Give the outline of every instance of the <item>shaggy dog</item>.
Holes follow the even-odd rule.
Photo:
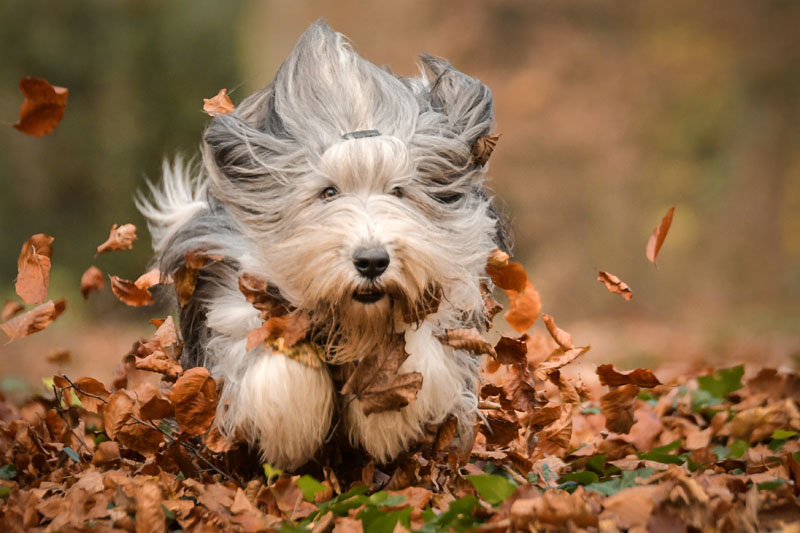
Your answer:
[[[476,144],[491,132],[494,106],[489,88],[440,59],[423,55],[420,77],[399,77],[359,57],[344,37],[319,21],[306,30],[270,85],[243,101],[232,113],[213,117],[203,137],[203,168],[197,172],[179,162],[165,166],[162,186],[151,186],[151,198],[138,197],[138,207],[148,219],[158,266],[166,274],[183,267],[185,254],[197,249],[225,258],[203,267],[193,296],[181,309],[184,367],[205,365],[223,385],[216,422],[222,433],[247,440],[273,465],[292,470],[313,459],[333,427],[341,424],[352,443],[383,463],[417,443],[431,427],[455,416],[461,440],[470,444],[477,407],[478,358],[439,341],[448,329],[488,327],[484,299],[489,283],[484,269],[491,250],[506,247],[504,225],[483,188],[486,157],[476,154]],[[307,365],[264,343],[248,351],[247,334],[262,324],[262,317],[239,289],[238,279],[245,272],[268,280],[271,293],[290,308],[304,311],[313,323],[308,338],[322,348],[326,364]],[[421,386],[407,406],[366,414],[359,398],[342,392],[335,373],[386,349],[399,337],[407,355],[398,372],[421,374]]]

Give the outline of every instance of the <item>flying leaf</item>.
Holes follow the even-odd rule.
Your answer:
[[[0,321],[6,321],[16,315],[24,309],[23,305],[11,300],[6,300],[5,304],[0,312]]]
[[[54,364],[64,364],[72,362],[72,356],[70,351],[65,349],[56,349],[48,354],[45,358],[46,358],[47,362]]]
[[[488,444],[499,446],[504,446],[515,439],[519,436],[518,431],[520,428],[520,424],[509,416],[496,412],[492,414],[488,414],[484,417],[481,430],[485,437]]]
[[[133,243],[137,238],[136,232],[137,228],[132,224],[125,224],[121,226],[117,226],[117,224],[113,224],[108,239],[103,243],[97,247],[96,253],[99,254],[111,251],[124,250],[132,249]]]
[[[606,418],[606,422],[605,427],[610,431],[623,434],[628,433],[635,422],[634,413],[636,401],[639,391],[639,387],[633,384],[629,384],[612,389],[607,393],[601,397],[601,409]]]
[[[51,267],[52,247],[53,237],[43,234],[35,234],[24,243],[18,258],[18,274],[15,286],[16,292],[25,303],[29,305],[41,304],[45,299],[49,285],[49,276]]]
[[[516,339],[505,337],[501,337],[494,349],[497,355],[498,361],[503,364],[522,364],[526,363],[527,346],[524,335],[522,339]]]
[[[282,298],[276,288],[270,286],[266,280],[252,273],[244,273],[239,277],[238,284],[239,290],[254,307],[262,312],[261,315],[265,320],[271,317],[281,316],[288,313],[290,306],[288,302]]]
[[[493,133],[478,138],[475,142],[472,149],[473,163],[478,166],[484,166],[488,161],[501,135],[498,133]]]
[[[86,377],[74,381],[75,390],[84,408],[94,413],[98,413],[100,406],[104,404],[104,401],[109,401],[110,393],[103,384],[94,378]]]
[[[138,287],[131,281],[122,279],[116,276],[110,276],[111,285],[112,291],[118,299],[127,305],[137,307],[150,305],[155,302],[154,298],[148,289],[142,289]]]
[[[167,380],[174,381],[182,374],[183,369],[179,362],[169,356],[162,351],[156,350],[149,354],[143,358],[137,358],[135,361],[135,367],[140,370],[144,370],[163,374]]]
[[[289,347],[293,346],[305,338],[310,328],[310,320],[307,312],[296,310],[289,314],[284,316],[276,316],[268,319],[260,327],[253,330],[248,334],[248,340],[246,348],[249,350],[269,339],[283,338],[285,345]]]
[[[43,79],[31,77],[23,77],[19,83],[19,87],[25,98],[20,109],[20,120],[13,125],[18,130],[31,136],[43,136],[53,131],[62,119],[65,111],[68,93],[68,89],[52,85]]]
[[[133,414],[135,405],[134,401],[125,390],[119,390],[113,394],[103,408],[103,425],[105,433],[111,438],[115,438],[116,434],[125,424],[129,423],[130,418]]]
[[[658,255],[672,223],[675,206],[671,207],[663,218],[661,222],[654,230],[647,244],[646,251],[646,256],[651,262],[655,263]]]
[[[513,290],[507,290],[506,293],[509,299],[509,309],[504,316],[507,323],[515,330],[520,333],[526,332],[535,322],[538,317],[541,310],[541,304],[538,292],[528,279],[524,292],[520,292]]]
[[[571,335],[558,327],[551,316],[543,314],[542,317],[547,329],[551,336],[562,349],[566,351],[574,349],[573,341]]]
[[[598,367],[596,371],[602,385],[617,386],[632,384],[645,388],[651,388],[661,384],[651,370],[642,368],[636,369],[626,374],[619,373],[609,364],[605,364]]]
[[[179,304],[182,308],[187,304],[193,295],[198,281],[200,270],[209,263],[215,261],[223,261],[225,258],[219,255],[210,254],[202,250],[193,250],[185,253],[185,265],[181,266],[173,275],[177,293]]]
[[[549,375],[565,366],[584,354],[590,349],[590,346],[574,348],[569,350],[564,350],[560,348],[551,353],[546,360],[538,365],[534,372],[534,377],[538,380],[545,380]]]
[[[171,403],[167,400],[162,398],[157,388],[152,384],[148,382],[143,382],[135,387],[134,392],[138,401],[139,411],[142,419],[147,420],[159,419],[173,416],[174,412]]]
[[[455,329],[445,330],[442,335],[437,337],[442,343],[455,349],[466,351],[474,355],[479,355],[486,354],[496,358],[497,354],[491,344],[487,342],[475,328],[465,329]]]
[[[159,269],[155,268],[138,277],[133,284],[140,289],[147,289],[160,284],[169,284],[173,282],[172,278],[167,275],[163,281]]]
[[[524,269],[520,263],[510,261],[509,255],[501,250],[495,249],[491,253],[487,262],[486,271],[496,286],[506,290],[514,290],[520,292],[524,292],[526,288],[526,283],[528,279]]]
[[[172,388],[169,399],[174,407],[175,411],[175,417],[183,433],[191,435],[201,435],[210,427],[215,415],[217,402],[217,385],[206,368],[196,367],[185,371]]]
[[[99,291],[103,289],[105,284],[104,276],[101,270],[94,266],[90,266],[83,274],[81,277],[80,287],[81,293],[84,299],[88,299],[89,293],[93,291]]]
[[[204,103],[203,110],[210,116],[214,117],[220,115],[231,113],[236,108],[227,94],[227,89],[223,88],[213,97],[209,99],[204,98]]]
[[[623,282],[616,276],[604,271],[599,271],[597,279],[600,282],[604,283],[607,288],[610,292],[620,294],[625,299],[629,301],[632,299],[633,295],[631,290],[627,284]]]
[[[0,324],[0,328],[12,339],[22,338],[42,330],[49,326],[66,308],[66,301],[62,299],[55,303],[49,301],[36,307],[25,313]]]

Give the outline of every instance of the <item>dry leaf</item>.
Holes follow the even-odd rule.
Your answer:
[[[432,447],[433,451],[441,451],[447,448],[456,435],[458,427],[458,420],[455,416],[451,415],[438,428]]]
[[[342,388],[342,394],[353,394],[358,398],[365,415],[374,413],[400,409],[416,399],[416,395],[422,385],[422,375],[417,372],[398,374],[398,370],[408,356],[405,350],[405,343],[403,335],[396,335],[386,350],[368,357],[359,362],[355,370]]]
[[[22,338],[42,330],[49,326],[66,308],[66,302],[62,299],[55,303],[49,301],[36,307],[25,313],[0,324],[0,328],[12,339]]]
[[[124,250],[130,250],[133,246],[133,241],[137,239],[136,230],[136,226],[132,224],[125,224],[118,227],[117,224],[113,224],[108,239],[103,243],[97,247],[96,253],[99,254],[111,251]]]
[[[509,255],[501,250],[495,249],[491,253],[487,262],[486,271],[496,286],[506,290],[514,290],[518,292],[524,292],[526,288],[526,283],[528,279],[524,269],[520,263],[510,261]]]
[[[269,339],[283,338],[285,346],[289,347],[293,346],[305,338],[310,328],[310,320],[307,312],[296,310],[289,314],[284,316],[277,316],[270,318],[266,321],[260,327],[253,330],[248,334],[248,340],[246,348],[249,350]]]
[[[138,287],[131,281],[122,279],[116,276],[110,276],[111,285],[112,291],[118,299],[127,305],[137,307],[150,305],[155,302],[154,298],[148,289],[142,289]]]
[[[481,431],[485,435],[487,444],[499,446],[504,446],[517,438],[520,427],[519,423],[508,416],[498,412],[494,412],[486,415],[482,423]]]
[[[18,130],[31,136],[43,136],[53,131],[62,119],[65,111],[68,93],[68,89],[52,85],[45,80],[32,77],[25,77],[20,80],[19,87],[25,98],[20,109],[20,120],[13,125]]]
[[[140,370],[144,370],[163,374],[168,381],[175,381],[183,373],[183,369],[179,362],[169,356],[162,351],[157,350],[152,352],[143,358],[137,358],[135,361],[135,367]]]
[[[143,420],[151,420],[172,417],[174,413],[172,406],[168,400],[162,398],[157,388],[152,384],[147,381],[136,386],[134,390],[138,403],[139,411],[140,415]]]
[[[208,264],[212,262],[223,262],[225,257],[217,254],[212,254],[200,249],[196,249],[185,253],[185,263],[188,268],[199,270],[203,268]]]
[[[236,448],[236,444],[233,443],[220,432],[217,426],[213,426],[209,432],[205,435],[204,442],[205,446],[214,453],[223,453],[232,450]]]
[[[622,282],[617,276],[604,271],[599,271],[597,279],[600,282],[604,283],[607,288],[610,292],[620,294],[625,299],[629,301],[632,299],[633,295],[631,290],[626,283]]]
[[[507,323],[516,331],[520,333],[525,333],[535,322],[538,317],[541,310],[541,304],[538,292],[528,279],[524,292],[520,292],[512,290],[507,290],[506,293],[509,299],[509,310],[505,313],[504,317]]]
[[[626,374],[620,373],[613,369],[613,365],[607,364],[598,367],[596,371],[602,385],[615,386],[634,384],[643,388],[651,388],[661,384],[660,382],[651,370],[642,368],[636,369]]]
[[[526,364],[527,344],[524,336],[520,339],[516,339],[505,337],[501,337],[494,349],[499,362],[503,364]]]
[[[35,234],[24,243],[18,258],[18,274],[15,286],[16,291],[20,298],[28,305],[37,305],[42,303],[46,296],[49,285],[49,276],[51,267],[52,247],[53,237],[43,234]]]
[[[166,531],[166,517],[161,502],[163,498],[161,489],[156,481],[146,481],[137,485],[135,493],[136,509],[136,533],[162,533]]]
[[[475,328],[469,329],[465,328],[463,329],[457,329],[445,330],[442,335],[437,337],[440,342],[457,350],[461,350],[466,351],[474,355],[479,355],[486,354],[496,358],[497,355],[493,347],[481,335]]]
[[[571,335],[563,330],[557,327],[552,317],[543,313],[542,317],[547,329],[551,336],[562,349],[566,351],[574,349],[573,341]]]
[[[254,274],[248,273],[244,273],[239,277],[238,284],[239,290],[254,307],[262,312],[261,317],[265,320],[271,317],[282,316],[288,313],[290,307],[288,302],[282,298],[276,288],[271,288],[268,282],[264,279]]]
[[[591,348],[587,346],[585,347],[580,347],[569,350],[557,349],[548,356],[548,358],[537,366],[534,372],[534,377],[538,380],[545,381],[549,375],[565,366],[584,354]]]
[[[220,115],[231,113],[235,108],[235,107],[227,94],[227,89],[223,88],[213,97],[209,99],[204,98],[204,104],[203,109],[209,116],[213,117]]]
[[[5,304],[0,312],[0,321],[4,322],[16,315],[24,309],[23,305],[11,300],[6,300]]]
[[[103,426],[106,434],[113,439],[124,425],[128,424],[134,412],[135,405],[134,401],[125,390],[120,390],[113,394],[103,409]]]
[[[186,370],[173,387],[169,398],[175,409],[175,417],[183,433],[193,435],[199,435],[204,433],[210,426],[215,416],[217,400],[217,384],[206,369],[200,366]]]
[[[102,383],[95,379],[89,377],[85,377],[75,381],[75,390],[84,408],[94,413],[98,413],[102,405],[109,400],[111,394]]]
[[[498,133],[493,133],[478,138],[473,145],[472,150],[473,161],[476,166],[484,166],[488,161],[501,135]]]
[[[113,441],[103,441],[98,444],[96,448],[91,462],[96,465],[109,465],[118,462],[121,458],[119,447],[118,443]]]
[[[104,276],[101,270],[94,266],[90,266],[83,274],[81,278],[80,287],[81,293],[84,299],[88,299],[89,293],[93,291],[99,291],[103,289],[105,284]]]
[[[155,268],[138,277],[133,284],[140,289],[148,289],[162,283],[160,269]],[[166,284],[172,283],[171,277],[167,276],[163,283]]]
[[[70,351],[66,349],[56,349],[48,354],[46,357],[47,363],[58,364],[64,364],[72,362],[72,356]]]
[[[654,230],[647,244],[646,251],[646,256],[651,262],[655,263],[658,255],[672,223],[675,207],[673,206],[668,211],[658,226]]]
[[[632,384],[628,384],[613,389],[601,397],[601,409],[606,418],[606,422],[605,427],[610,431],[623,434],[628,433],[635,422],[634,413],[636,401],[639,391],[639,387]]]

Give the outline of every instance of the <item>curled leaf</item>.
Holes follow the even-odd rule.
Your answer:
[[[111,285],[112,291],[118,299],[127,305],[137,307],[150,305],[155,302],[154,298],[148,289],[142,289],[138,287],[131,281],[122,279],[116,276],[110,276]]]
[[[233,111],[235,107],[227,94],[227,89],[223,88],[213,97],[209,99],[204,98],[204,104],[203,109],[208,115],[213,117],[219,115],[227,114]]]
[[[140,289],[148,289],[162,283],[161,274],[159,269],[155,268],[138,277],[133,284]],[[167,276],[163,283],[166,284],[172,283],[171,277]]]
[[[658,379],[650,369],[639,368],[625,374],[618,372],[609,364],[605,364],[598,367],[596,372],[600,379],[601,384],[614,387],[623,385],[632,384],[645,388],[651,388],[661,384]]]
[[[210,427],[215,415],[217,402],[217,385],[206,368],[196,367],[185,371],[172,388],[169,399],[174,407],[175,411],[175,417],[183,433],[191,435],[201,435]]]
[[[562,349],[566,351],[572,350],[574,347],[572,337],[570,334],[559,328],[557,326],[551,316],[544,314],[542,317],[547,329],[551,336]]]
[[[66,308],[66,301],[63,299],[55,303],[49,301],[36,307],[25,313],[0,324],[0,328],[12,339],[22,338],[42,330],[49,326]]]
[[[239,290],[254,307],[262,312],[262,318],[267,319],[271,317],[286,315],[289,311],[289,303],[284,299],[280,295],[276,288],[270,286],[266,280],[252,273],[244,273],[239,277],[238,284]]]
[[[113,251],[122,250],[128,250],[132,248],[134,242],[137,238],[136,232],[137,228],[132,224],[125,224],[121,226],[117,226],[117,224],[113,224],[108,239],[103,243],[97,247],[97,254]]]
[[[516,339],[505,337],[501,337],[494,349],[497,355],[498,361],[503,364],[522,364],[526,363],[527,346],[524,335],[522,339]]]
[[[18,130],[31,136],[41,136],[51,133],[62,119],[65,111],[68,93],[68,89],[52,85],[45,80],[33,77],[25,77],[20,80],[19,87],[25,98],[20,109],[20,120],[13,125]]]
[[[668,211],[658,226],[654,229],[653,233],[648,241],[646,248],[646,256],[651,262],[655,263],[658,255],[672,223],[675,207],[673,206]]]
[[[498,133],[493,133],[478,138],[475,142],[472,149],[473,163],[478,166],[482,166],[487,163],[501,135]]]
[[[25,309],[23,305],[11,300],[6,300],[5,304],[0,312],[0,321],[6,321]]]
[[[496,358],[497,355],[493,347],[481,335],[475,328],[470,329],[464,328],[462,329],[455,329],[445,330],[442,335],[437,337],[442,343],[455,349],[466,351],[474,355],[479,355],[486,354]]]
[[[18,258],[18,274],[15,286],[16,292],[27,305],[35,305],[43,302],[49,288],[49,276],[51,267],[52,247],[53,237],[43,234],[34,234],[23,245]]]
[[[265,321],[260,327],[253,330],[248,334],[248,340],[246,348],[249,350],[269,339],[283,338],[285,346],[291,347],[305,338],[310,328],[310,320],[307,313],[299,310],[296,310],[289,314],[284,316],[275,316]]]
[[[501,250],[495,249],[491,253],[487,262],[486,271],[496,286],[506,290],[514,290],[520,292],[524,292],[526,287],[526,283],[528,279],[524,269],[520,263],[510,261],[509,255]]]
[[[93,291],[99,291],[103,289],[105,284],[104,276],[101,270],[94,266],[90,266],[83,274],[81,277],[80,287],[81,293],[84,299],[88,299],[89,293]]]
[[[605,427],[610,431],[623,434],[628,433],[635,422],[634,414],[635,404],[639,391],[639,387],[633,384],[628,384],[613,389],[601,397],[601,409],[606,418],[606,422]]]
[[[633,295],[631,290],[627,284],[623,282],[616,276],[604,271],[599,271],[597,280],[605,285],[610,292],[620,294],[625,299],[629,301],[632,299]]]
[[[528,279],[524,292],[520,292],[512,290],[507,290],[506,293],[509,299],[509,309],[505,314],[506,322],[515,330],[520,333],[526,332],[535,322],[538,317],[541,310],[541,304],[538,292]]]

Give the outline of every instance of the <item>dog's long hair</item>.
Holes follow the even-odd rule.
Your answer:
[[[398,77],[361,58],[341,35],[319,21],[306,31],[270,85],[241,102],[232,113],[213,117],[204,135],[202,169],[197,170],[179,160],[164,166],[164,184],[137,198],[137,206],[148,219],[159,268],[169,274],[183,265],[186,252],[199,249],[226,257],[203,268],[192,300],[180,310],[186,366],[205,365],[226,381],[222,400],[230,412],[218,417],[224,429],[257,439],[258,415],[236,412],[264,407],[248,404],[247,376],[261,362],[243,347],[247,332],[259,325],[258,312],[245,301],[236,284],[241,272],[263,275],[292,306],[308,311],[332,362],[358,361],[412,323],[430,337],[445,328],[482,327],[485,321],[481,289],[488,252],[495,248],[509,249],[505,218],[498,213],[484,187],[485,165],[473,155],[476,141],[491,132],[494,106],[489,88],[438,58],[424,55],[419,77]],[[463,353],[447,368],[453,387],[443,386],[443,394],[455,393],[460,403],[451,407],[466,429],[476,403],[474,388],[476,361]],[[360,278],[352,265],[353,248],[377,244],[388,248],[392,263],[379,281]],[[384,290],[389,297],[368,306],[357,304],[351,297],[355,290]],[[421,327],[426,301],[441,301],[438,310]],[[341,196],[326,202],[319,194],[331,186]],[[418,408],[431,412],[435,408],[418,399]],[[287,403],[287,416],[303,414]],[[397,452],[388,442],[384,460]],[[321,399],[329,418],[335,408]],[[308,387],[326,387],[313,381]]]

